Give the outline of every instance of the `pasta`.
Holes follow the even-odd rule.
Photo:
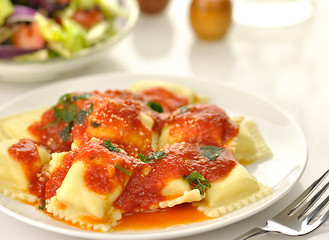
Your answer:
[[[42,167],[50,161],[50,153],[44,148],[35,144],[32,140],[26,139],[16,140],[18,139],[8,139],[0,142],[0,192],[13,198],[30,202],[37,202],[38,198],[42,192],[37,183],[42,183],[45,179],[41,172]]]
[[[55,218],[72,223],[81,228],[96,231],[108,232],[118,225],[126,215],[169,208],[184,204],[191,204],[208,217],[217,217],[247,205],[270,194],[272,190],[258,182],[247,170],[244,165],[270,157],[272,153],[262,137],[255,122],[242,116],[232,117],[219,107],[208,103],[208,98],[186,87],[164,82],[144,81],[132,84],[129,90],[112,90],[68,93],[60,97],[54,106],[0,119],[0,192],[13,198],[36,203],[40,209],[47,212]]]

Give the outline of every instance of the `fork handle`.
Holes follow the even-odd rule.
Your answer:
[[[245,240],[261,234],[267,233],[268,231],[261,228],[255,228],[238,237],[233,240]]]

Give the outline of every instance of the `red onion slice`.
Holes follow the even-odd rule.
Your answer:
[[[14,24],[18,22],[31,22],[35,21],[35,17],[34,16],[36,12],[36,10],[32,8],[20,5],[14,5],[14,12],[8,17],[6,22],[9,24]]]
[[[40,49],[31,50],[21,49],[8,45],[2,45],[4,46],[0,46],[0,59],[11,59],[11,58],[19,56],[25,54],[31,53],[36,51]]]

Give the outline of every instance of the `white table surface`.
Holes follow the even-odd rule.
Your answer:
[[[309,150],[309,160],[305,171],[299,182],[292,191],[271,207],[249,218],[235,224],[208,233],[184,238],[189,240],[210,239],[231,239],[256,226],[264,224],[265,220],[276,214],[298,195],[307,186],[329,167],[329,149],[328,145],[329,123],[329,0],[318,0],[314,16],[306,22],[291,27],[268,29],[245,27],[233,23],[228,33],[224,39],[214,42],[204,42],[197,39],[191,29],[188,13],[190,1],[184,0],[171,0],[165,12],[157,15],[141,15],[136,27],[130,35],[109,52],[103,60],[90,68],[67,76],[74,77],[95,73],[114,72],[150,73],[189,76],[197,75],[238,85],[251,92],[271,100],[291,115],[297,122],[304,132],[308,142]],[[72,240],[76,238],[49,232],[20,222],[0,212],[0,239],[47,240],[59,239],[66,240]],[[20,84],[0,81],[0,102],[5,103],[25,92],[50,83],[46,82]],[[327,222],[323,227],[308,235],[293,239],[328,239],[329,226]],[[256,239],[289,239],[275,234],[269,234]]]

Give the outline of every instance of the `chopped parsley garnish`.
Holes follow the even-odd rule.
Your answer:
[[[183,106],[179,108],[179,115],[183,114],[188,111],[190,107],[188,106]]]
[[[91,103],[91,105],[89,109],[87,111],[81,110],[78,112],[76,120],[76,123],[80,124],[84,123],[85,120],[89,113],[90,114],[93,110],[93,103]]]
[[[42,203],[38,208],[43,211],[45,208],[46,203],[44,199],[42,202]]]
[[[110,138],[104,142],[104,146],[109,150],[113,152],[120,152],[121,150],[113,145],[113,144],[110,140]]]
[[[210,160],[215,160],[225,149],[220,147],[214,146],[205,145],[200,148],[201,152],[201,155],[209,159]]]
[[[131,172],[124,168],[120,165],[116,163],[113,165],[119,170],[123,172],[129,176],[131,176]]]
[[[148,156],[143,155],[145,154],[140,153],[138,154],[139,158],[142,162],[149,163],[153,163],[153,159],[154,160],[160,159],[166,157],[166,153],[163,151],[157,151],[153,153]]]
[[[44,129],[52,126],[60,122],[67,122],[68,126],[61,130],[59,134],[63,141],[67,141],[73,126],[75,123],[80,124],[84,122],[88,114],[90,114],[93,110],[93,102],[87,111],[81,109],[78,113],[78,106],[72,102],[82,99],[88,99],[92,97],[92,94],[88,93],[77,94],[75,95],[71,93],[68,93],[61,96],[56,106],[53,107],[54,113],[54,120],[41,128]]]
[[[166,153],[163,151],[157,151],[148,156],[148,159],[153,160],[155,160],[166,157]]]
[[[183,178],[184,180],[188,180],[190,184],[193,183],[197,184],[196,185],[193,189],[197,189],[199,190],[201,195],[203,195],[206,189],[207,188],[211,188],[211,185],[209,181],[205,179],[203,175],[202,175],[197,171],[190,173],[188,176],[184,175]]]
[[[77,106],[73,104],[69,104],[62,109],[62,108],[53,107],[54,111],[55,119],[49,124],[45,126],[51,126],[61,121],[68,122],[68,126],[61,130],[59,134],[63,141],[67,141],[69,139],[69,135],[73,126],[73,123],[75,119],[77,112]]]
[[[161,104],[151,101],[150,100],[147,104],[147,106],[154,110],[155,111],[160,112],[158,113],[163,113],[163,106],[162,108]]]
[[[90,93],[80,93],[82,94],[77,94],[72,97],[73,102],[74,101],[86,99],[90,99],[92,96],[92,94]]]
[[[71,104],[66,106],[64,107],[66,108],[59,108],[55,106],[54,108],[53,106],[55,118],[55,121],[60,121],[69,122],[74,121],[76,114],[77,110],[77,106],[73,104]]]
[[[88,114],[88,112],[83,110],[80,110],[77,115],[76,122],[77,124],[81,124],[84,123],[85,120]]]
[[[65,94],[59,98],[59,100],[57,104],[59,105],[67,103],[70,103],[71,101],[72,94],[70,93],[66,93],[68,94]]]
[[[60,97],[60,98],[57,104],[59,105],[64,104],[68,104],[75,101],[85,99],[89,99],[93,96],[92,95],[91,93],[83,93],[75,94],[75,95],[72,93],[67,93]]]
[[[67,141],[69,140],[69,136],[71,131],[72,126],[72,122],[70,123],[69,123],[67,127],[66,127],[60,131],[59,135],[62,139],[63,141]]]
[[[92,126],[94,128],[96,128],[100,126],[102,124],[92,121],[90,122],[90,126]]]
[[[152,163],[153,161],[148,159],[148,157],[141,153],[138,154],[140,160],[143,162],[148,163]]]

